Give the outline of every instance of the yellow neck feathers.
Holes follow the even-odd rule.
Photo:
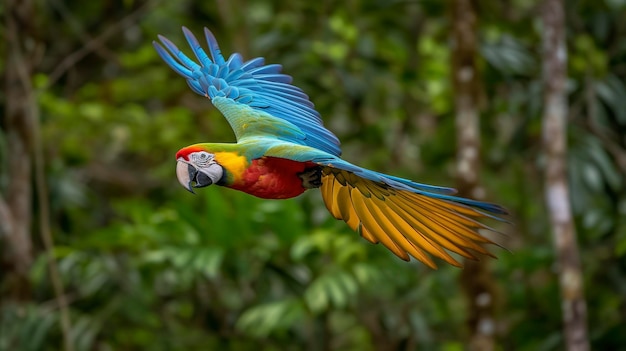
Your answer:
[[[227,179],[228,183],[235,182],[240,179],[249,164],[245,156],[238,155],[237,153],[231,152],[215,152],[215,159],[227,172],[227,176],[233,177],[231,179]]]

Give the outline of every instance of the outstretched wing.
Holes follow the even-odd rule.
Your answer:
[[[266,156],[280,157],[302,162],[313,162],[322,167],[322,182],[321,191],[326,207],[335,218],[343,220],[354,230],[359,232],[364,238],[373,243],[381,243],[403,260],[410,260],[410,255],[433,268],[437,268],[430,255],[440,258],[453,265],[460,266],[459,262],[449,252],[471,259],[476,259],[476,253],[492,256],[481,244],[494,242],[481,235],[480,230],[494,230],[479,221],[486,218],[502,220],[499,216],[507,214],[506,210],[498,205],[454,196],[456,189],[419,183],[406,179],[376,172],[352,164],[346,161],[318,150],[300,146],[278,144],[266,150]]]
[[[506,210],[497,205],[457,197],[445,194],[446,188],[439,189],[433,188],[435,192],[425,191],[429,186],[404,180],[406,187],[398,189],[384,181],[377,181],[360,176],[353,172],[326,165],[323,169],[321,193],[327,208],[335,218],[343,220],[355,231],[372,243],[381,243],[399,257],[407,261],[412,256],[432,268],[437,267],[430,255],[440,258],[456,267],[461,265],[449,252],[471,259],[476,259],[475,253],[492,256],[481,244],[493,242],[480,234],[480,229],[493,230],[477,219],[488,218],[500,219],[494,215],[506,214]],[[395,178],[399,181],[404,179]]]
[[[153,42],[155,48],[160,56],[172,69],[185,78],[193,91],[209,98],[228,120],[238,140],[251,137],[271,137],[290,142],[315,148],[337,156],[341,153],[337,137],[324,126],[319,114],[306,94],[299,88],[290,84],[293,78],[281,73],[282,66],[277,64],[266,65],[261,57],[244,62],[242,56],[237,53],[232,54],[228,60],[224,59],[214,36],[206,27],[204,31],[211,57],[208,56],[196,38],[187,28],[183,27],[183,32],[198,62],[189,58],[168,39],[159,35],[161,43]]]

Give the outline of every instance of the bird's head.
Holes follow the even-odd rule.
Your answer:
[[[190,192],[194,193],[193,188],[199,188],[208,186],[216,183],[220,181],[224,174],[224,169],[215,159],[215,154],[202,148],[201,146],[193,145],[179,150],[176,155],[177,162],[176,173],[178,180],[182,186]]]

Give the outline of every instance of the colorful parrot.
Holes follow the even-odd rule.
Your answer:
[[[321,117],[308,97],[301,89],[293,85],[291,76],[281,73],[282,65],[265,63],[261,57],[245,61],[237,52],[225,60],[213,35],[206,27],[204,31],[211,57],[207,56],[196,37],[183,26],[184,35],[198,62],[189,58],[168,39],[159,35],[162,45],[154,41],[153,45],[160,56],[173,70],[185,78],[193,91],[208,98],[227,120],[235,133],[237,143],[200,143],[185,147],[176,153],[176,173],[179,183],[189,191],[214,184],[234,189],[265,199],[285,199],[297,196],[309,189],[319,188],[328,211],[337,219],[345,221],[350,228],[372,243],[381,243],[397,256],[406,261],[413,257],[431,267],[437,268],[431,255],[457,267],[461,265],[449,252],[471,259],[477,259],[475,253],[492,256],[481,244],[494,243],[480,234],[481,229],[493,230],[477,219],[490,218],[502,220],[499,216],[507,213],[502,206],[453,196],[454,189],[423,184],[359,167],[340,158],[341,152],[339,139],[324,126]]]

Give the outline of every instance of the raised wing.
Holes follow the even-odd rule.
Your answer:
[[[450,195],[425,191],[429,186],[416,183],[422,190],[414,186],[398,189],[382,181],[376,181],[359,176],[353,172],[328,166],[323,168],[321,193],[327,208],[335,218],[343,220],[355,231],[372,243],[381,243],[403,260],[409,261],[410,255],[432,268],[437,268],[431,255],[439,258],[455,266],[461,265],[449,252],[471,259],[477,259],[475,253],[493,256],[481,244],[494,243],[480,234],[480,230],[494,230],[476,220],[483,218],[491,218],[500,219],[494,215],[506,214],[506,210],[497,205],[456,197]],[[446,192],[446,188],[441,188],[440,192]]]
[[[240,54],[234,53],[226,61],[222,55],[214,35],[205,27],[204,31],[211,57],[208,56],[196,38],[187,28],[183,27],[184,34],[198,62],[189,58],[168,39],[159,35],[159,39],[163,45],[153,41],[154,47],[163,60],[175,71],[185,78],[193,91],[210,99],[226,118],[233,129],[238,140],[249,137],[271,137],[315,148],[337,156],[341,153],[339,141],[335,135],[324,127],[320,116],[306,94],[299,88],[290,84],[293,78],[281,73],[282,66],[277,64],[264,65],[264,59],[260,57],[244,62]]]

